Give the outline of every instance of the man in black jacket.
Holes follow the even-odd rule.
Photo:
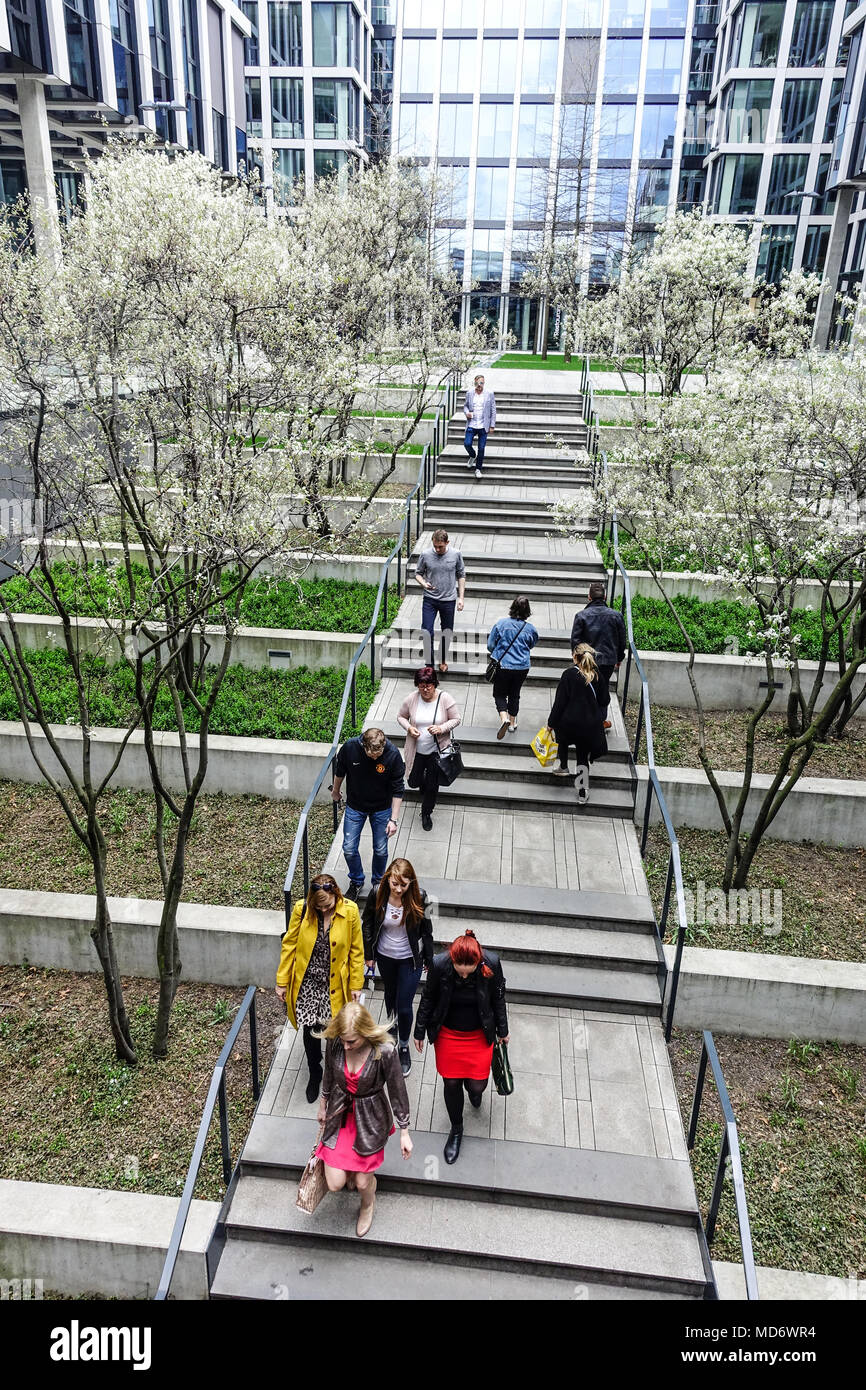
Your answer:
[[[609,607],[605,600],[606,589],[604,583],[594,580],[589,587],[589,604],[575,615],[571,636],[571,650],[582,643],[588,643],[595,651],[599,674],[597,695],[599,706],[604,718],[604,729],[611,728],[611,722],[607,717],[610,700],[609,682],[612,674],[625,657],[627,638],[623,617],[618,611]]]
[[[397,831],[397,820],[404,792],[404,763],[401,754],[380,729],[367,728],[361,736],[349,740],[339,749],[334,761],[333,801],[340,803],[342,783],[346,780],[346,805],[343,834],[343,851],[350,877],[347,899],[357,901],[363,888],[365,876],[359,850],[360,836],[365,823],[369,819],[373,836],[372,891],[375,892],[387,866],[388,841]]]

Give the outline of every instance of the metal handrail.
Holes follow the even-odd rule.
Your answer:
[[[331,746],[318,772],[300,815],[284,885],[285,922],[288,927],[292,906],[292,886],[299,859],[302,854],[304,893],[308,892],[310,879],[309,848],[309,814],[339,747],[347,706],[351,699],[352,724],[357,719],[356,674],[361,658],[369,642],[371,678],[375,681],[375,634],[384,591],[384,618],[388,619],[388,583],[391,565],[396,558],[398,568],[397,585],[399,595],[403,586],[403,545],[405,540],[405,577],[407,584],[412,547],[422,530],[422,504],[435,484],[439,456],[447,440],[448,427],[453,415],[460,386],[460,377],[454,371],[446,381],[445,401],[437,407],[432,444],[425,445],[416,485],[406,499],[406,510],[402,526],[394,547],[382,566],[372,619],[350,662]],[[333,828],[336,833],[339,822],[338,805],[333,802]],[[412,528],[413,501],[415,505],[415,533],[413,539]]]
[[[647,750],[648,783],[640,844],[641,857],[645,857],[653,795],[656,800],[670,843],[670,853],[663,902],[657,929],[659,942],[663,945],[670,908],[672,891],[675,887],[679,924],[677,932],[674,965],[672,971],[665,963],[666,977],[670,980],[665,1021],[665,1038],[670,1041],[683,952],[687,917],[679,845],[656,769],[648,682],[634,639],[630,580],[619,553],[617,512],[613,507],[610,520],[614,562],[608,602],[613,607],[618,573],[622,574],[628,647],[626,669],[620,702],[624,714],[633,663],[637,672],[641,688],[632,758],[637,763],[641,734],[645,730]],[[600,456],[601,477],[608,478],[607,454],[603,451]],[[603,519],[601,536],[603,542],[605,523]]]
[[[225,1069],[245,1018],[249,1015],[253,1098],[258,1101],[260,1094],[258,1047],[255,1006],[256,986],[251,985],[247,990],[214,1068],[208,1094],[166,1256],[155,1300],[160,1301],[167,1299],[215,1107],[219,1103],[220,1133],[224,1180],[228,1189],[233,1173],[231,1159],[227,1101],[225,1087]]]
[[[746,1288],[747,1300],[758,1300],[759,1296],[744,1181],[737,1123],[711,1032],[704,1029],[702,1051],[696,1082],[687,1140],[689,1151],[694,1147],[708,1060],[711,1065],[724,1120],[724,1128],[705,1230],[708,1247],[713,1241],[728,1158],[733,1183]]]

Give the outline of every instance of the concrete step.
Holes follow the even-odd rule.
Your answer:
[[[512,466],[510,472],[487,457],[483,471],[483,481],[489,485],[521,487],[526,486],[545,486],[558,489],[577,489],[590,486],[590,475],[585,471],[581,473],[572,468],[555,469],[549,468],[533,468],[528,464],[521,467]],[[465,460],[440,461],[437,471],[437,483],[462,483],[474,476]]]
[[[477,1301],[575,1301],[572,1282],[513,1270],[482,1269],[445,1263],[432,1264],[368,1251],[363,1241],[332,1249],[299,1236],[288,1244],[259,1240],[233,1239],[226,1243],[210,1293],[211,1299],[317,1301],[339,1302],[349,1296],[355,1301],[381,1301],[384,1288],[390,1300],[413,1302],[442,1301],[461,1303]],[[620,1286],[594,1280],[588,1289],[591,1300],[682,1301],[683,1296],[661,1290]],[[347,1198],[337,1198],[345,1208],[347,1227],[352,1225],[352,1209]]]
[[[464,633],[459,628],[449,649],[449,661],[466,667],[482,676],[487,661],[486,634],[472,641],[463,641]],[[555,683],[561,673],[571,662],[563,642],[557,647],[540,644],[532,649],[532,669],[546,670],[548,679]],[[394,640],[389,644],[388,655],[390,659],[419,664],[423,649],[423,641],[418,628],[412,628],[404,639]],[[541,593],[540,589],[532,590],[521,585],[519,576],[504,576],[495,588],[491,587],[486,591],[499,594],[510,592],[521,594]],[[472,581],[469,585],[469,595],[475,597],[485,591]],[[554,601],[561,598],[560,592],[551,588],[547,594]]]
[[[657,976],[634,970],[623,970],[508,960],[505,970],[509,998],[512,1002],[575,1009],[581,1009],[661,1017],[661,994]]]
[[[441,506],[429,502],[424,511],[424,524],[427,529],[442,527],[463,533],[495,535],[536,536],[550,535],[561,538],[563,532],[551,516],[541,519],[530,518],[527,514],[515,515],[511,505],[502,504],[497,512],[486,508],[483,514],[478,514],[470,498],[453,506]],[[588,519],[583,519],[582,533],[589,539],[595,532],[595,528]]]
[[[671,1224],[489,1203],[480,1197],[465,1198],[431,1195],[429,1182],[424,1193],[381,1190],[372,1227],[363,1244],[363,1252],[430,1263],[527,1273],[572,1281],[593,1280],[661,1290],[684,1297],[702,1297],[706,1285],[696,1234],[691,1228]],[[354,1232],[357,1198],[350,1194],[325,1198],[311,1218],[295,1207],[296,1184],[265,1177],[243,1176],[239,1182],[226,1224],[230,1243],[238,1237],[276,1243],[297,1240],[335,1250],[359,1248]]]
[[[697,1206],[688,1161],[645,1157],[588,1149],[573,1149],[505,1139],[491,1139],[465,1135],[458,1165],[441,1165],[435,1185],[436,1196],[476,1198],[492,1204],[506,1200],[518,1206],[543,1204],[547,1209],[617,1217],[696,1228]],[[318,1132],[314,1119],[257,1114],[241,1157],[240,1176],[298,1178]],[[388,1146],[376,1181],[380,1190],[429,1195],[431,1188],[426,1159],[419,1144],[408,1160],[401,1159],[394,1144]],[[424,1139],[440,1139],[425,1133]]]
[[[476,550],[464,544],[459,548],[468,571],[487,568],[495,569],[498,574],[521,573],[542,568],[546,574],[550,568],[563,570],[572,575],[604,579],[608,576],[599,554],[570,555],[552,555],[518,554],[509,549],[507,553]],[[561,634],[537,628],[541,637],[560,638]],[[412,554],[409,571],[414,574],[417,563],[418,551]]]
[[[461,494],[439,483],[429,494],[426,505],[455,510],[469,506],[476,515],[487,510],[498,515],[504,511],[509,514],[524,515],[529,519],[542,519],[548,514],[553,499],[546,495],[503,499],[496,493],[491,492],[483,477],[479,481],[469,476],[469,469],[465,480],[466,494]]]
[[[574,779],[574,765],[572,757],[572,781],[556,776],[552,769],[543,769],[532,752],[526,748],[527,736],[519,728],[515,737],[523,741],[516,752],[512,737],[508,735],[502,744],[512,741],[512,752],[503,766],[503,759],[492,754],[482,754],[465,751],[457,730],[455,735],[461,743],[465,771],[461,780],[499,780],[505,778],[537,787],[572,787]],[[634,795],[637,779],[625,761],[613,761],[605,757],[591,767],[591,788],[617,789]]]
[[[636,931],[655,936],[656,929],[651,900],[648,896],[514,884],[503,885],[467,880],[436,879],[425,876],[424,886],[431,899],[435,899],[439,916],[455,920],[474,920],[494,923],[505,917],[512,921],[521,920],[539,925],[563,925],[609,932]]]
[[[578,566],[565,565],[557,556],[552,556],[548,564],[540,564],[536,558],[534,565],[529,562],[513,567],[495,557],[489,557],[486,563],[476,559],[466,565],[468,586],[471,577],[473,586],[479,582],[501,583],[506,580],[514,580],[521,583],[541,585],[548,591],[553,588],[573,589],[577,586],[587,586],[593,580],[604,580],[606,576],[603,567],[588,563]]]
[[[542,417],[537,420],[502,417],[498,418],[493,434],[500,446],[513,440],[519,443],[536,441],[551,443],[585,439],[588,432],[585,422],[564,417],[554,420]],[[464,440],[466,431],[463,421],[450,422],[447,438],[451,441]]]
[[[485,452],[486,463],[493,461],[517,464],[525,464],[539,467],[548,465],[556,467],[577,463],[580,467],[587,467],[587,455],[584,449],[562,449],[554,445],[546,445],[542,443],[533,443],[522,447],[511,444],[505,445],[497,441],[495,435],[488,440]],[[449,461],[466,461],[467,456],[462,438],[459,443],[446,443],[439,457]]]
[[[642,933],[614,932],[569,926],[541,926],[537,923],[519,922],[497,919],[483,933],[483,946],[501,954],[510,989],[513,962],[521,962],[561,966],[581,966],[599,970],[628,971],[656,976],[659,966],[655,937]],[[445,949],[455,936],[448,919],[443,918],[441,927],[434,921],[434,937],[438,949]]]
[[[399,649],[394,655],[386,654],[382,670],[383,675],[395,677],[411,685],[414,673],[418,668],[420,658],[408,657],[400,643]],[[486,657],[470,664],[450,660],[447,675],[448,686],[462,685],[483,681]],[[524,687],[548,686],[552,698],[558,679],[558,671],[538,666],[530,668]],[[563,657],[562,670],[568,664]],[[503,589],[501,585],[496,592],[501,594]]]
[[[457,806],[471,814],[472,806],[525,811],[536,810],[546,813],[558,812],[573,815],[632,820],[635,806],[634,783],[615,787],[603,785],[600,778],[595,778],[591,769],[590,778],[590,797],[587,804],[579,805],[573,784],[567,779],[551,779],[551,785],[507,779],[462,777],[450,787],[440,787],[437,803],[441,806]],[[421,793],[407,787],[405,795],[410,802],[419,800]]]
[[[518,726],[516,736],[508,735],[503,740],[496,739],[496,726],[473,726],[461,724],[454,732],[454,737],[460,742],[464,757],[468,754],[475,756],[485,755],[492,764],[502,765],[506,760],[510,768],[514,759],[530,758],[540,775],[547,775],[528,748],[528,740],[535,732],[530,726],[533,722],[524,716]],[[626,738],[614,735],[611,729],[607,733],[608,753],[603,762],[595,766],[608,768],[613,764],[630,766],[630,749]],[[404,746],[406,735],[402,727],[395,722],[382,724],[387,737],[399,747]],[[495,717],[491,698],[491,720]]]

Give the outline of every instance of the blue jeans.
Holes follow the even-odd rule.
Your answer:
[[[424,659],[427,664],[433,664],[434,629],[438,613],[442,632],[441,649],[441,662],[447,662],[456,609],[456,600],[440,600],[425,594],[422,603],[422,627],[424,631]]]
[[[359,850],[360,836],[368,819],[371,825],[373,839],[372,884],[375,888],[383,876],[387,865],[388,843],[386,828],[391,815],[390,806],[380,811],[367,813],[356,810],[347,805],[344,813],[343,851],[352,883],[363,886],[365,875]]]
[[[376,962],[384,990],[386,1010],[389,1018],[397,1017],[398,1029],[398,1039],[401,1044],[407,1044],[411,1036],[414,1012],[414,996],[422,974],[422,966],[415,967],[412,957],[397,960],[377,953]]]
[[[475,429],[471,423],[467,426],[464,441],[464,446],[471,460],[473,456],[473,448],[474,436],[478,436],[476,467],[480,470],[483,466],[487,434],[485,429]]]

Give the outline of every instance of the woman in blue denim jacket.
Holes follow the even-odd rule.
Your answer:
[[[500,726],[497,732],[497,739],[502,739],[508,731],[513,732],[517,727],[521,688],[529,672],[531,662],[530,651],[539,642],[539,635],[534,625],[529,622],[531,607],[527,597],[519,596],[512,602],[508,618],[498,621],[491,630],[487,644],[489,655],[500,664],[493,682],[493,698],[500,717]]]

